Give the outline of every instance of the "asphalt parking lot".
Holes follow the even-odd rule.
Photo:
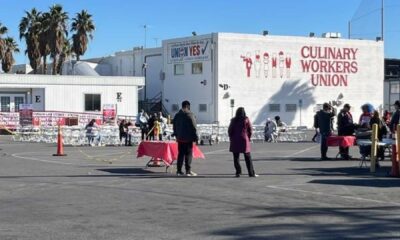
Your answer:
[[[54,144],[20,143],[12,142],[8,136],[0,136],[0,240],[29,239],[198,239],[394,239],[400,239],[400,179],[384,177],[390,169],[390,161],[386,160],[374,175],[367,169],[359,169],[357,160],[345,161],[319,161],[319,146],[314,143],[253,143],[253,159],[258,178],[249,178],[245,175],[240,178],[234,178],[233,162],[226,143],[210,146],[200,146],[207,159],[193,160],[193,170],[200,175],[196,177],[177,177],[173,174],[164,172],[164,168],[143,168],[148,158],[136,159],[136,147],[65,147],[66,157],[52,157],[56,150]],[[335,156],[337,148],[328,150],[331,158]],[[353,156],[358,156],[357,149],[352,148]]]

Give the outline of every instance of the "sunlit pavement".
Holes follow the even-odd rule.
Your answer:
[[[253,159],[258,178],[250,178],[245,174],[239,178],[234,178],[233,160],[226,143],[200,147],[206,155],[206,159],[193,160],[193,170],[200,175],[196,177],[176,177],[174,173],[165,173],[165,168],[143,168],[149,158],[136,159],[136,147],[65,147],[66,157],[52,157],[57,148],[53,144],[13,143],[8,136],[1,136],[0,141],[0,239],[12,240],[19,239],[222,239],[343,239],[347,238],[400,239],[400,179],[388,178],[384,176],[390,169],[390,161],[386,160],[374,175],[367,168],[359,169],[359,160],[343,161],[319,161],[319,146],[313,143],[253,143]],[[328,156],[335,157],[338,148],[330,148]],[[352,155],[358,157],[358,148],[352,148]],[[242,161],[243,174],[247,172]]]

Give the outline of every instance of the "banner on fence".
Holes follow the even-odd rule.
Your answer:
[[[31,104],[19,104],[19,122],[21,126],[32,125],[33,121],[33,105]]]
[[[114,104],[104,104],[103,107],[103,123],[106,124],[116,124],[116,105]]]

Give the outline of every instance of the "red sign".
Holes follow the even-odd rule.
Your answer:
[[[115,104],[104,104],[103,107],[103,122],[106,124],[115,124],[116,122],[116,108]]]
[[[33,105],[31,104],[20,104],[19,107],[19,116],[20,124],[21,126],[32,125],[33,113]]]

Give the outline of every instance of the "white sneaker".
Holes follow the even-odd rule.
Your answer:
[[[252,177],[259,177],[259,175],[257,174],[252,175],[254,176],[249,176]]]
[[[188,172],[187,171],[186,176],[197,176],[197,173],[196,173],[192,171]]]

